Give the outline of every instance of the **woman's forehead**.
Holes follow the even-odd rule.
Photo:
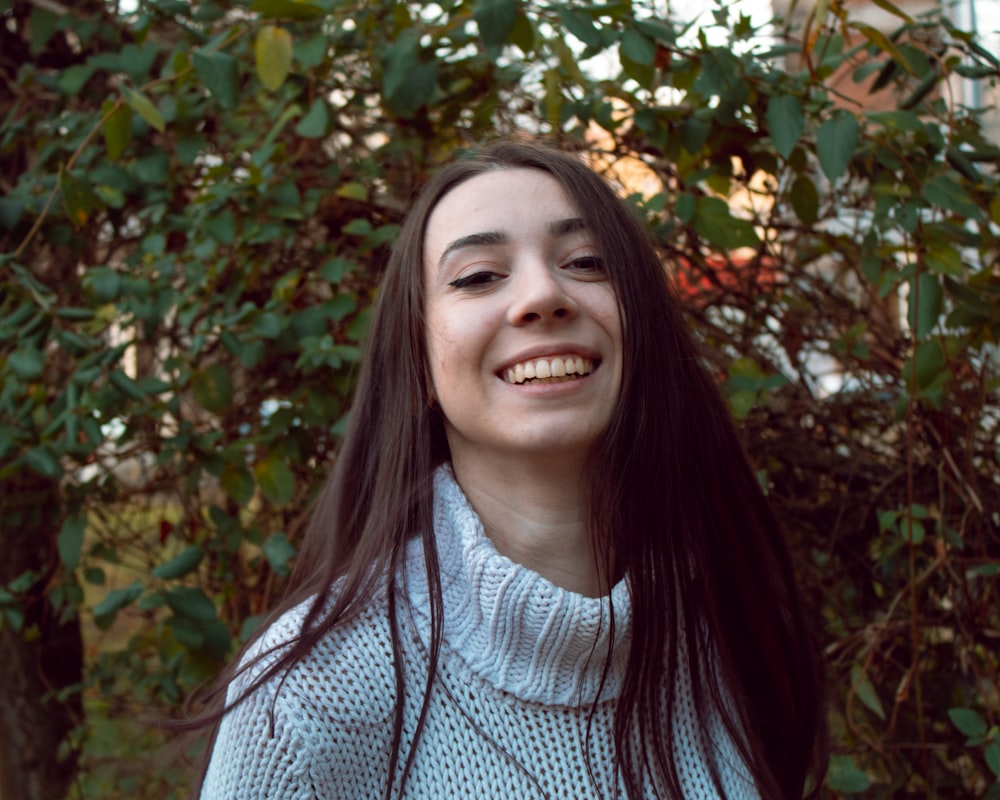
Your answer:
[[[578,229],[582,227],[580,222],[565,222],[580,219],[580,214],[559,182],[550,174],[539,169],[520,168],[487,171],[460,183],[442,196],[429,215],[425,236],[425,258],[436,262],[453,243],[469,237],[498,237],[519,232],[550,230],[560,236],[569,228]]]

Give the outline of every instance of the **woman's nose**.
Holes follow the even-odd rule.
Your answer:
[[[522,325],[539,322],[545,323],[557,320],[570,319],[577,314],[577,305],[551,267],[543,262],[537,261],[518,268],[516,280],[512,288],[514,297],[508,310],[508,321],[513,325]]]

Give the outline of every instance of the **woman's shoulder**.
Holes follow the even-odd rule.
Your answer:
[[[384,594],[380,594],[343,620],[324,624],[332,608],[332,602],[324,603],[317,615],[319,638],[299,658],[292,658],[295,644],[304,636],[304,626],[316,599],[312,598],[292,607],[273,620],[248,649],[241,660],[240,673],[229,693],[245,691],[270,669],[277,666],[276,672],[254,691],[267,693],[276,703],[308,707],[328,721],[351,725],[381,724],[390,719],[395,702],[395,685],[392,642]]]
[[[273,798],[362,797],[367,787],[379,787],[379,768],[389,748],[395,689],[388,621],[384,603],[377,600],[362,607],[357,614],[322,631],[315,645],[293,660],[295,642],[299,641],[313,601],[294,606],[273,620],[249,646],[227,691],[227,710],[220,722],[201,794],[201,800],[269,800]]]

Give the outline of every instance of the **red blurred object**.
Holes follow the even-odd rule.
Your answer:
[[[734,255],[705,257],[700,263],[693,263],[688,257],[676,256],[672,263],[672,273],[678,293],[684,301],[702,307],[718,303],[727,295],[747,296],[758,293],[770,293],[780,282],[780,275],[771,256],[756,254],[744,257]]]

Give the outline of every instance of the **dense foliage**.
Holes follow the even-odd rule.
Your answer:
[[[958,100],[962,80],[996,87],[1000,61],[941,13],[915,19],[883,0],[898,27],[884,32],[852,19],[834,2],[762,39],[748,19],[719,6],[704,27],[683,29],[640,0],[591,5],[489,0],[429,3],[272,0],[237,3],[142,0],[129,12],[103,0],[0,0],[0,116],[0,648],[0,796],[173,797],[185,780],[181,767],[148,766],[158,736],[139,719],[149,713],[176,715],[191,689],[212,676],[278,592],[345,416],[374,286],[407,202],[434,166],[468,143],[498,133],[548,134],[605,169],[649,220],[764,482],[787,526],[830,664],[833,759],[825,792],[872,797],[1000,798],[1000,469],[996,445],[1000,427],[1000,150],[984,131],[981,113]]]

